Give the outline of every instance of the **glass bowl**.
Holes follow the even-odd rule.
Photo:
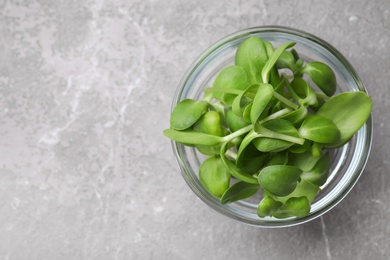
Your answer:
[[[366,123],[348,143],[342,147],[333,151],[331,171],[327,182],[321,187],[321,191],[312,203],[309,215],[303,218],[293,217],[282,219],[278,219],[270,217],[261,218],[256,215],[258,201],[245,200],[225,205],[221,205],[218,199],[211,196],[202,186],[198,178],[198,169],[204,157],[193,148],[172,142],[172,147],[183,177],[189,186],[198,197],[214,210],[230,218],[243,223],[259,227],[282,227],[298,225],[314,219],[324,214],[337,205],[347,195],[359,178],[367,162],[370,150],[372,138],[372,121],[371,116]],[[317,37],[302,31],[290,28],[273,26],[265,26],[246,29],[232,34],[220,40],[203,52],[192,64],[184,74],[179,84],[173,100],[172,109],[181,101],[187,98],[198,99],[202,97],[204,88],[211,87],[213,81],[221,69],[234,63],[234,58],[237,47],[246,39],[253,36],[260,36],[264,41],[269,41],[276,47],[286,42],[296,42],[295,49],[305,61],[314,60],[321,61],[329,65],[335,72],[338,83],[337,93],[348,91],[363,91],[367,92],[355,70],[343,55],[328,43]]]

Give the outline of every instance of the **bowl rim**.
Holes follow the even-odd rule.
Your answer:
[[[199,188],[191,177],[187,174],[186,163],[180,155],[180,149],[184,145],[171,141],[172,148],[183,178],[191,189],[203,202],[216,211],[237,221],[251,226],[267,228],[277,228],[293,226],[305,223],[315,219],[326,213],[336,206],[345,198],[355,185],[363,172],[369,158],[372,144],[373,134],[373,120],[371,115],[368,120],[358,132],[365,138],[364,153],[365,155],[359,163],[359,168],[354,177],[336,198],[329,204],[314,213],[302,218],[290,218],[282,220],[277,219],[249,219],[239,214],[232,214],[235,209],[228,206],[216,206]],[[233,40],[244,38],[252,35],[264,33],[273,33],[291,35],[307,40],[314,44],[321,46],[328,52],[335,57],[342,63],[354,80],[357,87],[360,91],[368,92],[356,71],[350,63],[337,49],[327,42],[320,38],[314,35],[295,28],[280,26],[267,25],[265,26],[252,27],[237,31],[226,36],[220,39],[203,51],[192,63],[187,69],[183,75],[174,94],[171,110],[173,110],[176,104],[182,100],[182,95],[189,78],[202,63],[209,56],[216,50]]]

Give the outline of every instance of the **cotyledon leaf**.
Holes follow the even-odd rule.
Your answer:
[[[254,184],[241,181],[236,183],[225,191],[220,200],[221,204],[225,204],[248,198],[254,195],[259,191],[260,185],[258,184]]]
[[[220,151],[220,156],[222,160],[222,161],[231,174],[231,175],[240,180],[245,182],[254,184],[258,184],[258,182],[257,178],[246,172],[245,172],[239,168],[231,161],[227,158],[225,154],[227,149],[227,146],[229,142],[226,142],[222,144]]]
[[[289,92],[291,92],[292,96],[295,97],[296,101],[301,104],[307,106],[317,106],[318,104],[317,97],[314,91],[308,82],[302,78],[296,76],[289,86]]]
[[[290,121],[295,127],[299,127],[303,121],[304,121],[308,114],[308,111],[306,107],[304,106],[300,106],[299,108],[288,113],[280,117],[280,119],[284,119]]]
[[[229,188],[230,180],[230,175],[226,168],[219,157],[212,156],[205,160],[201,165],[199,169],[199,179],[202,185],[211,195],[215,197],[220,198],[225,191]]]
[[[222,128],[221,121],[221,117],[219,113],[215,111],[209,111],[205,113],[200,117],[200,119],[192,126],[193,130],[207,134],[218,136],[223,136],[224,134],[224,129]],[[196,145],[196,147],[202,154],[209,155],[219,154],[219,148],[217,147],[212,146]]]
[[[330,158],[329,153],[325,153],[324,155],[320,157],[320,158],[313,167],[313,168],[307,171],[304,171],[301,176],[302,180],[305,180],[318,187],[324,185],[328,177],[330,169]]]
[[[302,170],[298,168],[293,166],[283,165],[271,165],[273,166],[268,166],[262,169],[259,174],[258,179],[260,185],[264,189],[272,194],[276,196],[285,196],[293,192],[302,173]]]
[[[316,115],[309,115],[306,119],[302,124],[298,131],[300,137],[316,142],[321,143],[331,144],[336,143],[340,140],[340,135],[341,137],[340,131],[338,128],[330,119]]]
[[[261,73],[263,83],[268,83],[269,77],[270,72],[276,63],[278,59],[284,50],[291,47],[295,45],[295,42],[289,42],[284,44],[283,44],[277,48],[269,58],[267,62],[264,66]]]
[[[235,64],[242,67],[246,71],[248,78],[249,83],[262,83],[261,72],[268,59],[268,57],[265,45],[262,39],[254,36],[247,39],[241,43],[237,50],[235,57]]]
[[[260,202],[257,209],[257,215],[260,217],[272,216],[274,212],[278,212],[277,211],[283,204],[280,202],[275,200],[271,197],[269,196],[265,196]]]
[[[229,89],[244,90],[248,86],[248,82],[247,75],[245,71],[242,67],[233,65],[225,68],[219,73],[213,83],[212,88]],[[215,92],[217,93],[212,93],[214,97],[229,106],[231,106],[236,95],[227,93],[221,93]]]
[[[273,96],[274,89],[273,89],[272,85],[268,84],[260,84],[254,99],[253,102],[250,113],[250,119],[252,124],[255,124],[268,105],[271,100],[272,100]]]
[[[186,130],[180,131],[172,129],[167,129],[163,131],[164,135],[174,141],[185,144],[203,145],[212,146],[217,145],[222,143],[224,139],[221,137],[191,130]]]
[[[340,131],[340,138],[339,142],[324,146],[326,147],[331,148],[340,147],[350,140],[355,133],[361,128],[371,115],[372,107],[373,106],[371,97],[364,92],[360,91],[355,92],[345,92],[332,97],[317,111],[317,115],[324,117],[332,121]]]
[[[259,84],[252,84],[249,86],[239,94],[236,96],[232,104],[232,112],[238,116],[242,116],[245,105],[246,106],[253,101],[245,96],[248,92],[257,91],[258,87],[259,89]]]
[[[189,128],[208,110],[209,104],[207,101],[200,100],[198,101],[190,99],[185,99],[176,105],[171,115],[170,120],[170,125],[172,129],[179,130],[184,130]]]
[[[300,217],[304,217],[307,216],[310,212],[310,203],[307,198],[307,197],[303,196],[301,197],[291,197],[272,215],[277,218]]]
[[[309,62],[304,68],[303,66],[302,72],[308,75],[311,79],[327,96],[331,96],[335,93],[337,86],[336,76],[332,69],[327,65],[324,63],[317,61],[312,61],[314,62]]]

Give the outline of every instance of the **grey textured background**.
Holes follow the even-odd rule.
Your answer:
[[[0,0],[0,260],[35,259],[354,259],[388,259],[390,239],[389,119],[390,43],[390,1],[296,1],[236,1],[132,0],[128,1],[82,0]],[[243,225],[218,214],[201,202],[186,185],[176,166],[169,141],[162,136],[161,131],[168,127],[171,100],[178,82],[185,70],[201,51],[225,35],[247,27],[273,24],[294,27],[314,34],[328,41],[344,54],[360,74],[374,100],[374,136],[372,153],[365,171],[357,185],[342,203],[321,218],[300,226],[282,229],[259,229]]]

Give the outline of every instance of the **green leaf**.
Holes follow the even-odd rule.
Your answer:
[[[303,197],[294,197],[290,198],[280,207],[278,211],[273,214],[274,217],[278,218],[299,217],[303,217],[307,216],[310,212],[310,203],[306,197],[302,196]]]
[[[312,151],[312,156],[316,158],[319,158],[322,154],[322,152],[323,144],[317,143],[318,142],[313,142],[312,145],[311,149]]]
[[[343,145],[350,140],[355,133],[363,126],[370,116],[372,109],[372,100],[370,96],[363,92],[345,92],[331,98],[318,110],[317,115],[324,117],[332,121],[337,127],[340,131],[341,135],[339,142],[330,145],[326,145],[326,147],[331,148],[339,147]]]
[[[253,177],[250,173],[245,172],[239,168],[231,161],[227,158],[225,154],[227,150],[227,148],[228,142],[225,142],[221,147],[220,152],[220,156],[225,166],[229,171],[231,175],[240,180],[249,183],[257,184],[258,183],[257,178]]]
[[[190,127],[208,110],[209,104],[207,101],[197,101],[190,99],[185,99],[176,105],[171,115],[170,121],[170,125],[172,129],[179,130],[184,130]]]
[[[199,132],[192,130],[187,130],[179,131],[172,129],[167,129],[163,131],[164,135],[174,141],[184,144],[205,145],[211,146],[218,145],[222,143],[224,139],[221,137],[207,134]]]
[[[269,75],[272,68],[273,68],[277,61],[280,56],[284,50],[291,47],[295,45],[295,42],[291,42],[283,44],[277,48],[269,58],[267,62],[264,66],[261,73],[263,83],[268,83],[269,79]]]
[[[268,84],[260,84],[255,97],[253,101],[253,104],[251,108],[250,115],[250,119],[253,125],[254,124],[255,124],[266,108],[271,100],[272,100],[274,91],[272,85]]]
[[[267,196],[265,196],[260,202],[258,206],[257,213],[258,216],[261,217],[272,216],[274,212],[276,212],[283,204],[280,202],[275,200],[271,197]]]
[[[312,154],[311,150],[307,150],[306,152],[302,153],[290,153],[289,156],[288,164],[299,168],[303,171],[306,172],[311,170],[318,161],[321,158],[313,157]]]
[[[227,115],[227,111],[222,103],[218,102],[212,102],[214,103],[210,103],[210,108],[209,106],[210,111],[213,111],[218,113],[220,117],[220,123],[223,129],[224,133],[225,136],[226,132],[226,128],[228,128],[228,124],[226,120]]]
[[[250,103],[244,108],[243,113],[243,119],[249,123],[251,122],[251,121],[250,117],[253,104],[254,103]]]
[[[283,89],[279,88],[283,80],[282,79],[280,76],[277,68],[275,64],[271,69],[269,73],[269,83],[274,87],[275,91],[278,91]],[[272,56],[275,50],[271,42],[266,41],[264,42],[267,52],[267,56],[270,57]]]
[[[327,180],[329,174],[330,168],[330,158],[329,153],[327,153],[322,156],[319,159],[316,163],[313,168],[308,171],[304,171],[301,176],[302,179],[307,181],[316,186],[321,186],[325,184]]]
[[[291,53],[293,56],[296,63],[298,60],[300,60],[300,59],[299,55],[295,49],[291,49]]]
[[[257,173],[261,168],[264,164],[266,159],[268,158],[268,154],[265,154],[257,150],[255,146],[252,143],[253,138],[257,137],[259,135],[252,130],[244,137],[238,149],[236,161],[236,166],[245,172],[252,174]]]
[[[239,94],[237,95],[232,104],[232,110],[234,114],[238,116],[242,116],[244,108],[250,103],[252,102],[252,99],[249,98],[245,96],[246,94],[251,92],[253,91],[257,92],[257,90],[259,86],[259,84],[252,84]]]
[[[331,96],[335,93],[337,86],[336,77],[333,71],[329,66],[324,63],[316,61],[312,61],[314,62],[309,62],[302,70],[302,72],[308,75],[311,79],[327,96]]]
[[[266,48],[262,39],[258,37],[250,37],[240,44],[237,50],[235,57],[235,64],[242,67],[246,71],[248,78],[249,83],[262,83],[261,72],[268,59]]]
[[[198,121],[194,124],[193,129],[193,130],[207,134],[218,136],[223,136],[224,134],[223,127],[222,129],[221,122],[221,118],[219,113],[215,111],[209,111],[205,113],[204,113]],[[202,153],[202,154],[209,155],[219,154],[219,148],[217,147],[212,146],[196,145],[198,151]]]
[[[237,131],[242,128],[250,124],[244,120],[242,116],[239,116],[232,112],[234,111],[230,110],[227,110],[226,113],[226,120],[228,124],[230,130],[233,132]]]
[[[284,119],[290,121],[295,127],[299,127],[301,124],[306,118],[308,114],[308,111],[306,107],[304,106],[300,106],[299,108],[280,117],[280,119]]]
[[[215,88],[240,90],[244,90],[248,86],[248,82],[247,75],[245,71],[241,66],[229,66],[223,69],[217,76],[212,86],[213,90]],[[213,93],[214,98],[218,99],[230,107],[236,95],[227,93]]]
[[[295,62],[294,55],[290,52],[285,50],[282,53],[279,57],[276,63],[276,67],[279,69],[289,69],[292,71],[294,70],[295,66]]]
[[[210,157],[204,161],[201,165],[199,169],[199,179],[203,187],[213,196],[218,198],[221,197],[224,192],[229,188],[230,180],[230,175],[226,168],[219,157]]]
[[[253,139],[258,137],[260,135],[253,130],[251,130],[243,139],[239,147],[237,154],[237,162],[239,162],[245,155],[243,152],[245,151],[247,147],[253,140]]]
[[[330,144],[337,143],[340,139],[340,131],[337,127],[331,120],[321,116],[315,115],[311,115],[304,121],[298,131],[300,136],[304,138],[315,142],[322,143]]]
[[[278,201],[284,204],[288,199],[295,197],[306,197],[310,203],[313,201],[320,190],[318,186],[316,186],[305,180],[301,180],[297,185],[293,192],[286,196],[274,196],[273,198]]]
[[[305,106],[317,106],[318,104],[317,97],[314,91],[307,81],[306,82],[303,78],[297,77],[290,83],[291,88],[288,89],[291,93],[293,97],[295,97],[296,101],[301,104]]]
[[[311,148],[312,142],[312,141],[306,139],[304,143],[302,145],[298,144],[295,144],[289,148],[289,151],[292,153],[303,153],[307,151]]]
[[[213,111],[208,111],[202,115],[198,121],[194,124],[193,129],[193,130],[201,132],[208,134],[219,136],[223,136],[223,130],[221,124],[221,118],[219,114],[217,112]]]
[[[288,153],[286,152],[280,152],[275,154],[267,161],[266,166],[277,165],[286,165],[288,161]]]
[[[253,184],[240,181],[242,182],[238,182],[225,191],[220,200],[221,204],[225,204],[248,198],[256,194],[258,191],[260,187],[258,184]]]
[[[241,169],[241,170],[250,174],[257,174],[259,171],[264,165],[267,160],[268,156],[268,154],[259,152],[256,148],[254,148],[257,152],[254,153],[251,157],[243,156],[239,163],[236,163],[237,167]],[[256,154],[258,156],[253,156]],[[251,147],[252,145],[248,146]],[[248,150],[250,149],[245,149]]]
[[[298,168],[293,166],[283,165],[271,165],[273,166],[268,166],[262,169],[259,174],[258,179],[259,183],[262,187],[262,188],[266,190],[272,194],[278,196],[285,196],[293,192],[296,186],[302,172],[302,170]]]

